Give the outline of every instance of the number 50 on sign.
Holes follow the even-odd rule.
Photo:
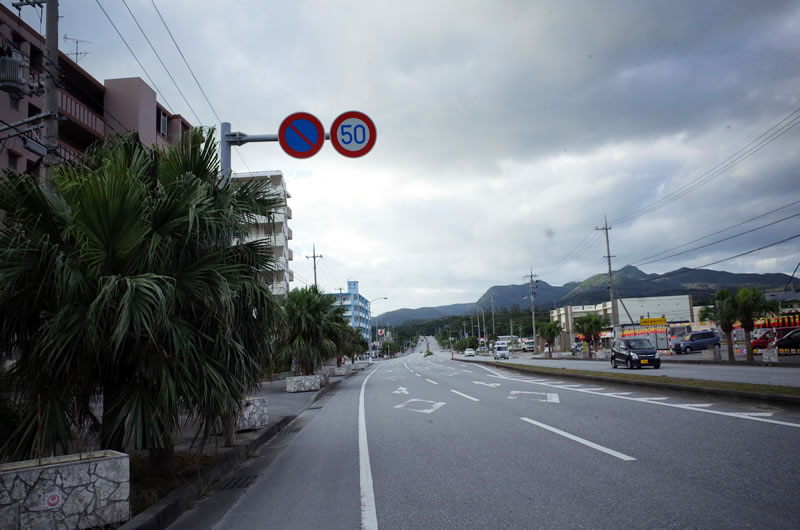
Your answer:
[[[371,150],[376,140],[376,130],[373,122],[366,114],[356,111],[350,111],[342,114],[334,120],[330,132],[330,139],[335,149],[343,156],[354,158],[363,156]]]

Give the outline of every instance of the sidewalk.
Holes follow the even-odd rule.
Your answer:
[[[315,392],[286,393],[286,380],[267,381],[260,384],[260,388],[247,397],[269,397],[268,411],[269,417],[267,427],[255,430],[237,432],[234,447],[223,447],[222,437],[208,440],[203,449],[203,454],[215,454],[220,456],[215,463],[201,469],[197,475],[137,515],[122,527],[128,529],[164,529],[177,519],[186,509],[206,492],[213,483],[235,469],[247,458],[250,453],[273,437],[294,419],[347,376],[331,376],[327,386]],[[187,452],[197,452],[199,440],[191,447],[196,429],[192,426],[184,426],[175,439],[176,453]],[[366,362],[357,364],[366,366]]]

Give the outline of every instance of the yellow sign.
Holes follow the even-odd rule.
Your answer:
[[[640,318],[640,325],[645,326],[652,326],[663,325],[667,325],[666,318]]]

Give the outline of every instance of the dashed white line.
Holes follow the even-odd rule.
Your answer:
[[[519,418],[523,421],[542,428],[597,450],[625,461],[635,461],[635,458],[579,437],[558,429],[536,421],[526,417]]]
[[[426,378],[425,380],[430,383],[436,385],[438,385],[438,383],[430,379],[428,379]]]
[[[451,389],[450,391],[458,395],[468,399],[477,402],[481,400],[473,397],[455,390]]]
[[[414,373],[414,375],[416,375],[418,377],[422,377],[421,374],[417,373]]]

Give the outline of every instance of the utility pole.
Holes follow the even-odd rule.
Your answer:
[[[612,273],[611,258],[615,257],[610,254],[610,248],[608,231],[612,228],[607,223],[607,219],[604,215],[604,226],[594,228],[597,230],[601,230],[605,232],[607,255],[606,255],[608,266],[608,287],[610,295],[612,318],[612,324],[615,338],[617,335],[617,329],[619,325],[619,321],[616,304],[615,295],[615,291],[613,285]]]
[[[529,294],[531,309],[532,329],[534,342],[536,351],[538,351],[538,342],[536,333],[535,312],[535,282],[538,283],[538,280],[534,280],[538,275],[534,274],[531,267],[530,274],[522,277],[525,278],[529,278],[530,283],[529,290]]]
[[[343,305],[343,298],[342,293],[343,289],[341,288],[342,287],[338,288],[340,296],[339,297],[339,304],[340,306]]]
[[[513,318],[510,318],[510,326],[509,335],[513,337]]]
[[[312,256],[306,256],[307,259],[313,259],[314,281],[314,285],[316,289],[317,286],[317,261],[324,257],[321,255],[317,255],[315,251],[315,244],[312,243]]]
[[[492,296],[490,300],[491,302],[491,311],[493,330],[493,336],[496,337],[495,327],[494,308],[494,297]]]
[[[463,333],[463,338],[466,338],[467,335],[466,330],[466,321],[462,321]]]
[[[473,314],[471,311],[470,318],[471,316],[470,325],[470,334],[474,336],[474,321]]]

